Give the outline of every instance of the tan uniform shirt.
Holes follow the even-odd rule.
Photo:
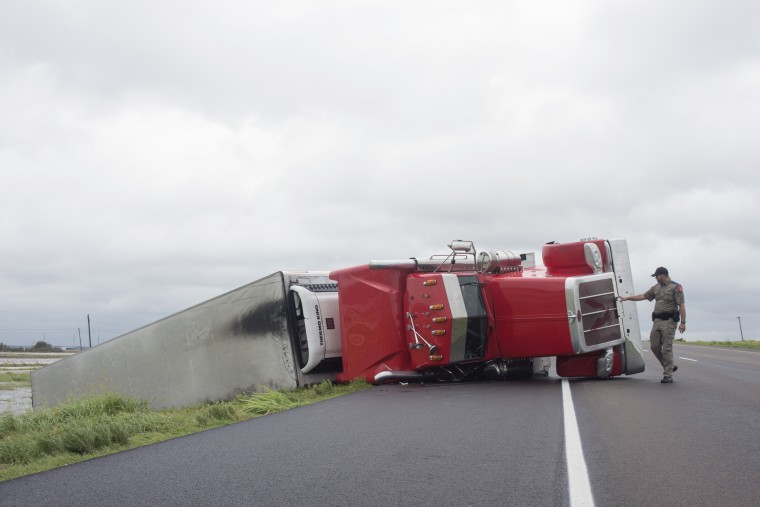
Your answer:
[[[664,284],[658,284],[651,287],[648,291],[643,294],[648,301],[656,300],[655,306],[653,312],[655,313],[678,312],[680,305],[684,303],[684,296],[682,286],[676,282],[671,280]]]

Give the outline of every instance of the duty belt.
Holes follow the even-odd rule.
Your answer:
[[[667,320],[671,319],[675,322],[677,322],[681,319],[678,311],[672,311],[670,312],[663,312],[659,313],[653,312],[652,315],[652,321],[658,320]]]

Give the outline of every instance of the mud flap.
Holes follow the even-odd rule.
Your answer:
[[[625,356],[626,360],[625,367],[625,374],[630,375],[642,372],[645,370],[645,364],[642,352],[634,343],[634,342],[626,338],[624,344]]]

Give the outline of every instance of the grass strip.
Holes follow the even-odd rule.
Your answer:
[[[363,382],[341,385],[327,381],[314,386],[288,391],[276,391],[262,387],[263,392],[239,396],[230,401],[210,403],[175,409],[152,410],[145,401],[109,393],[68,402],[53,408],[34,411],[18,416],[11,413],[0,414],[0,482],[105,455],[273,413],[366,389],[370,386]]]
[[[31,381],[30,373],[26,372],[27,373],[5,372],[0,372],[0,382],[15,382],[30,383]]]
[[[264,392],[239,396],[233,401],[242,412],[257,416],[266,415],[286,410],[331,398],[366,388],[369,385],[364,382],[355,381],[350,384],[334,384],[330,382],[325,382],[297,390],[273,390],[263,386]]]
[[[24,383],[8,382],[0,382],[0,391],[13,391],[17,389],[24,388],[30,389],[31,385],[29,382]]]
[[[730,341],[682,341],[680,340],[676,343],[687,345],[697,345],[706,346],[721,347],[741,349],[760,350],[760,340]]]

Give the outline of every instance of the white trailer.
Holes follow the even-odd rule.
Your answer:
[[[208,401],[228,399],[240,393],[257,390],[262,386],[274,388],[293,388],[333,378],[340,369],[340,346],[339,329],[327,329],[329,324],[338,323],[337,284],[328,278],[328,272],[305,272],[281,271],[236,289],[118,337],[95,347],[45,367],[32,373],[32,395],[34,408],[54,406],[68,399],[94,393],[113,392],[148,400],[154,408],[185,406]]]

